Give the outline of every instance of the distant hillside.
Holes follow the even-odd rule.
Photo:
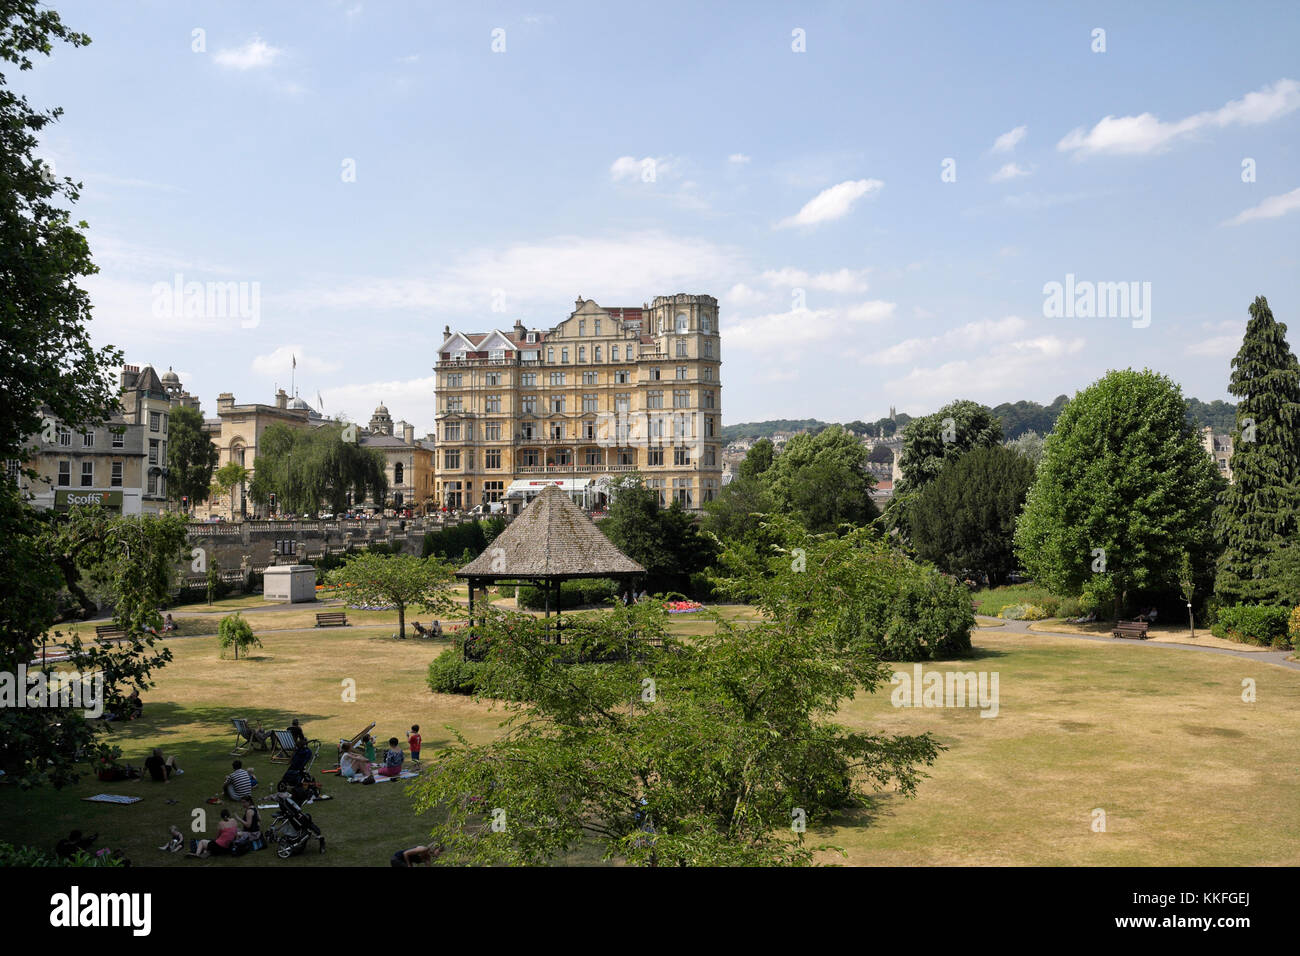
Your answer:
[[[1032,429],[1042,435],[1050,433],[1062,409],[1069,399],[1062,393],[1048,406],[1026,400],[999,404],[991,410],[1001,420],[1005,439],[1014,439]],[[776,420],[742,423],[721,428],[721,440],[728,442],[743,439],[771,438],[778,432],[809,432],[814,434],[836,423],[812,419],[797,420]],[[1186,401],[1188,422],[1198,429],[1208,424],[1217,432],[1230,432],[1235,423],[1236,405],[1220,400],[1207,403],[1189,397]],[[856,420],[843,426],[858,435],[893,435],[896,427],[900,431],[913,417],[900,412],[895,420],[884,418],[868,423]]]

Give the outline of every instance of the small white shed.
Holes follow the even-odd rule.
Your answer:
[[[270,601],[286,601],[292,603],[312,602],[316,600],[315,584],[316,580],[316,569],[310,565],[280,565],[267,567],[264,573],[264,599]]]

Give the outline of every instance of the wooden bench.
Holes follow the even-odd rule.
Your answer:
[[[96,638],[99,643],[105,643],[125,640],[127,636],[125,629],[116,625],[95,626]]]
[[[1137,639],[1147,639],[1149,624],[1146,622],[1118,622],[1115,626],[1112,632],[1112,636],[1116,638]]]
[[[341,626],[349,626],[345,612],[322,612],[316,614],[316,627]]]

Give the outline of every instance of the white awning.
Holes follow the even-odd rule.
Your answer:
[[[582,492],[590,489],[595,479],[584,478],[576,479],[559,479],[536,478],[513,481],[505,491],[505,497],[533,496],[541,492],[543,488],[553,485],[566,492]]]

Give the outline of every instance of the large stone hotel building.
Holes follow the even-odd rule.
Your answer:
[[[641,308],[605,308],[579,297],[571,315],[552,329],[532,331],[517,321],[511,330],[468,333],[446,331],[436,365],[437,448],[434,479],[437,498],[445,508],[464,508],[501,500],[514,512],[549,484],[558,484],[576,500],[596,508],[606,501],[609,485],[624,473],[639,471],[665,504],[675,500],[693,511],[716,495],[720,485],[721,363],[717,300],[707,295],[660,296]]]

